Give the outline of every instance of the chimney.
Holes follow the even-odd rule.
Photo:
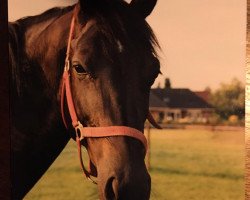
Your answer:
[[[166,78],[165,81],[165,89],[171,89],[171,83],[169,78]]]

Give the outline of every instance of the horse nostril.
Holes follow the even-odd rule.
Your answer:
[[[111,177],[107,182],[105,189],[105,193],[106,199],[113,200],[117,199],[116,198],[116,194],[118,192],[114,190],[116,190],[115,187],[115,178],[113,177]]]
[[[103,197],[103,199],[110,200],[149,200],[150,197],[151,179],[148,173],[142,173],[141,175],[138,173],[131,176],[123,176],[125,177],[117,176],[113,176],[109,178],[108,179],[104,187],[104,191],[102,191]]]

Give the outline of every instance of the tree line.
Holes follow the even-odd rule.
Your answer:
[[[211,90],[210,91],[209,103],[215,108],[215,113],[223,120],[228,120],[234,116],[238,118],[236,119],[243,120],[245,117],[245,85],[240,81],[236,78],[234,78],[228,83],[221,83],[220,87],[212,92],[211,89],[207,88],[207,90]]]

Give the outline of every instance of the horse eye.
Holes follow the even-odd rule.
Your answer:
[[[78,64],[73,66],[77,73],[80,74],[87,74],[87,72],[84,68],[84,67]]]

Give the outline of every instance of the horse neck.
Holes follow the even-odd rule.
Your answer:
[[[58,89],[60,79],[63,71],[64,61],[66,54],[66,48],[68,36],[69,34],[70,24],[72,16],[72,9],[69,9],[65,14],[57,16],[53,18],[37,24],[30,26],[25,33],[25,51],[27,56],[29,60],[31,60],[39,65],[43,71],[50,86],[52,88],[56,90]]]
[[[53,17],[44,21],[37,22],[35,18],[30,20],[29,25],[25,24],[28,21],[20,22],[19,29],[24,31],[19,36],[24,43],[19,47],[20,51],[17,56],[12,56],[17,58],[16,69],[20,71],[19,78],[21,81],[21,87],[25,85],[23,89],[22,97],[17,96],[12,94],[12,116],[13,126],[11,134],[12,139],[13,167],[13,180],[14,196],[22,198],[39,179],[59,154],[67,143],[70,137],[63,125],[58,107],[57,94],[60,82],[60,77],[63,70],[64,52],[66,48],[66,44],[71,16],[71,12],[69,11],[64,14]],[[15,42],[10,42],[10,46],[16,46],[12,44],[20,42],[18,41]],[[10,52],[15,50],[10,47]]]
[[[21,132],[17,134],[25,136],[25,138],[33,138],[33,141],[39,139],[40,135],[45,140],[47,136],[49,140],[59,131],[55,131],[55,129],[61,129],[62,132],[64,127],[58,127],[63,124],[60,114],[58,97],[60,82],[63,70],[63,63],[64,63],[67,39],[69,30],[73,7],[68,7],[61,10],[53,9],[44,13],[44,14],[19,20],[13,25],[9,35],[17,34],[18,38],[14,41],[10,41],[10,52],[14,60],[11,64],[13,77],[13,88],[16,87],[15,83],[19,82],[20,88],[20,94],[16,93],[15,90],[12,90],[11,100],[12,104],[12,119],[17,131],[14,133]],[[19,49],[16,53],[15,47]],[[51,130],[55,132],[52,136]]]
[[[20,111],[27,113],[33,113],[34,111],[38,111],[47,104],[53,109],[58,111],[59,103],[58,101],[60,84],[63,71],[67,40],[72,14],[72,7],[67,7],[60,11],[51,9],[57,13],[49,12],[50,16],[48,17],[48,11],[41,15],[19,20],[15,23],[10,25],[10,50],[11,60],[12,82],[12,100],[14,115],[18,117],[21,113]],[[42,112],[41,116],[45,118],[45,112]]]

